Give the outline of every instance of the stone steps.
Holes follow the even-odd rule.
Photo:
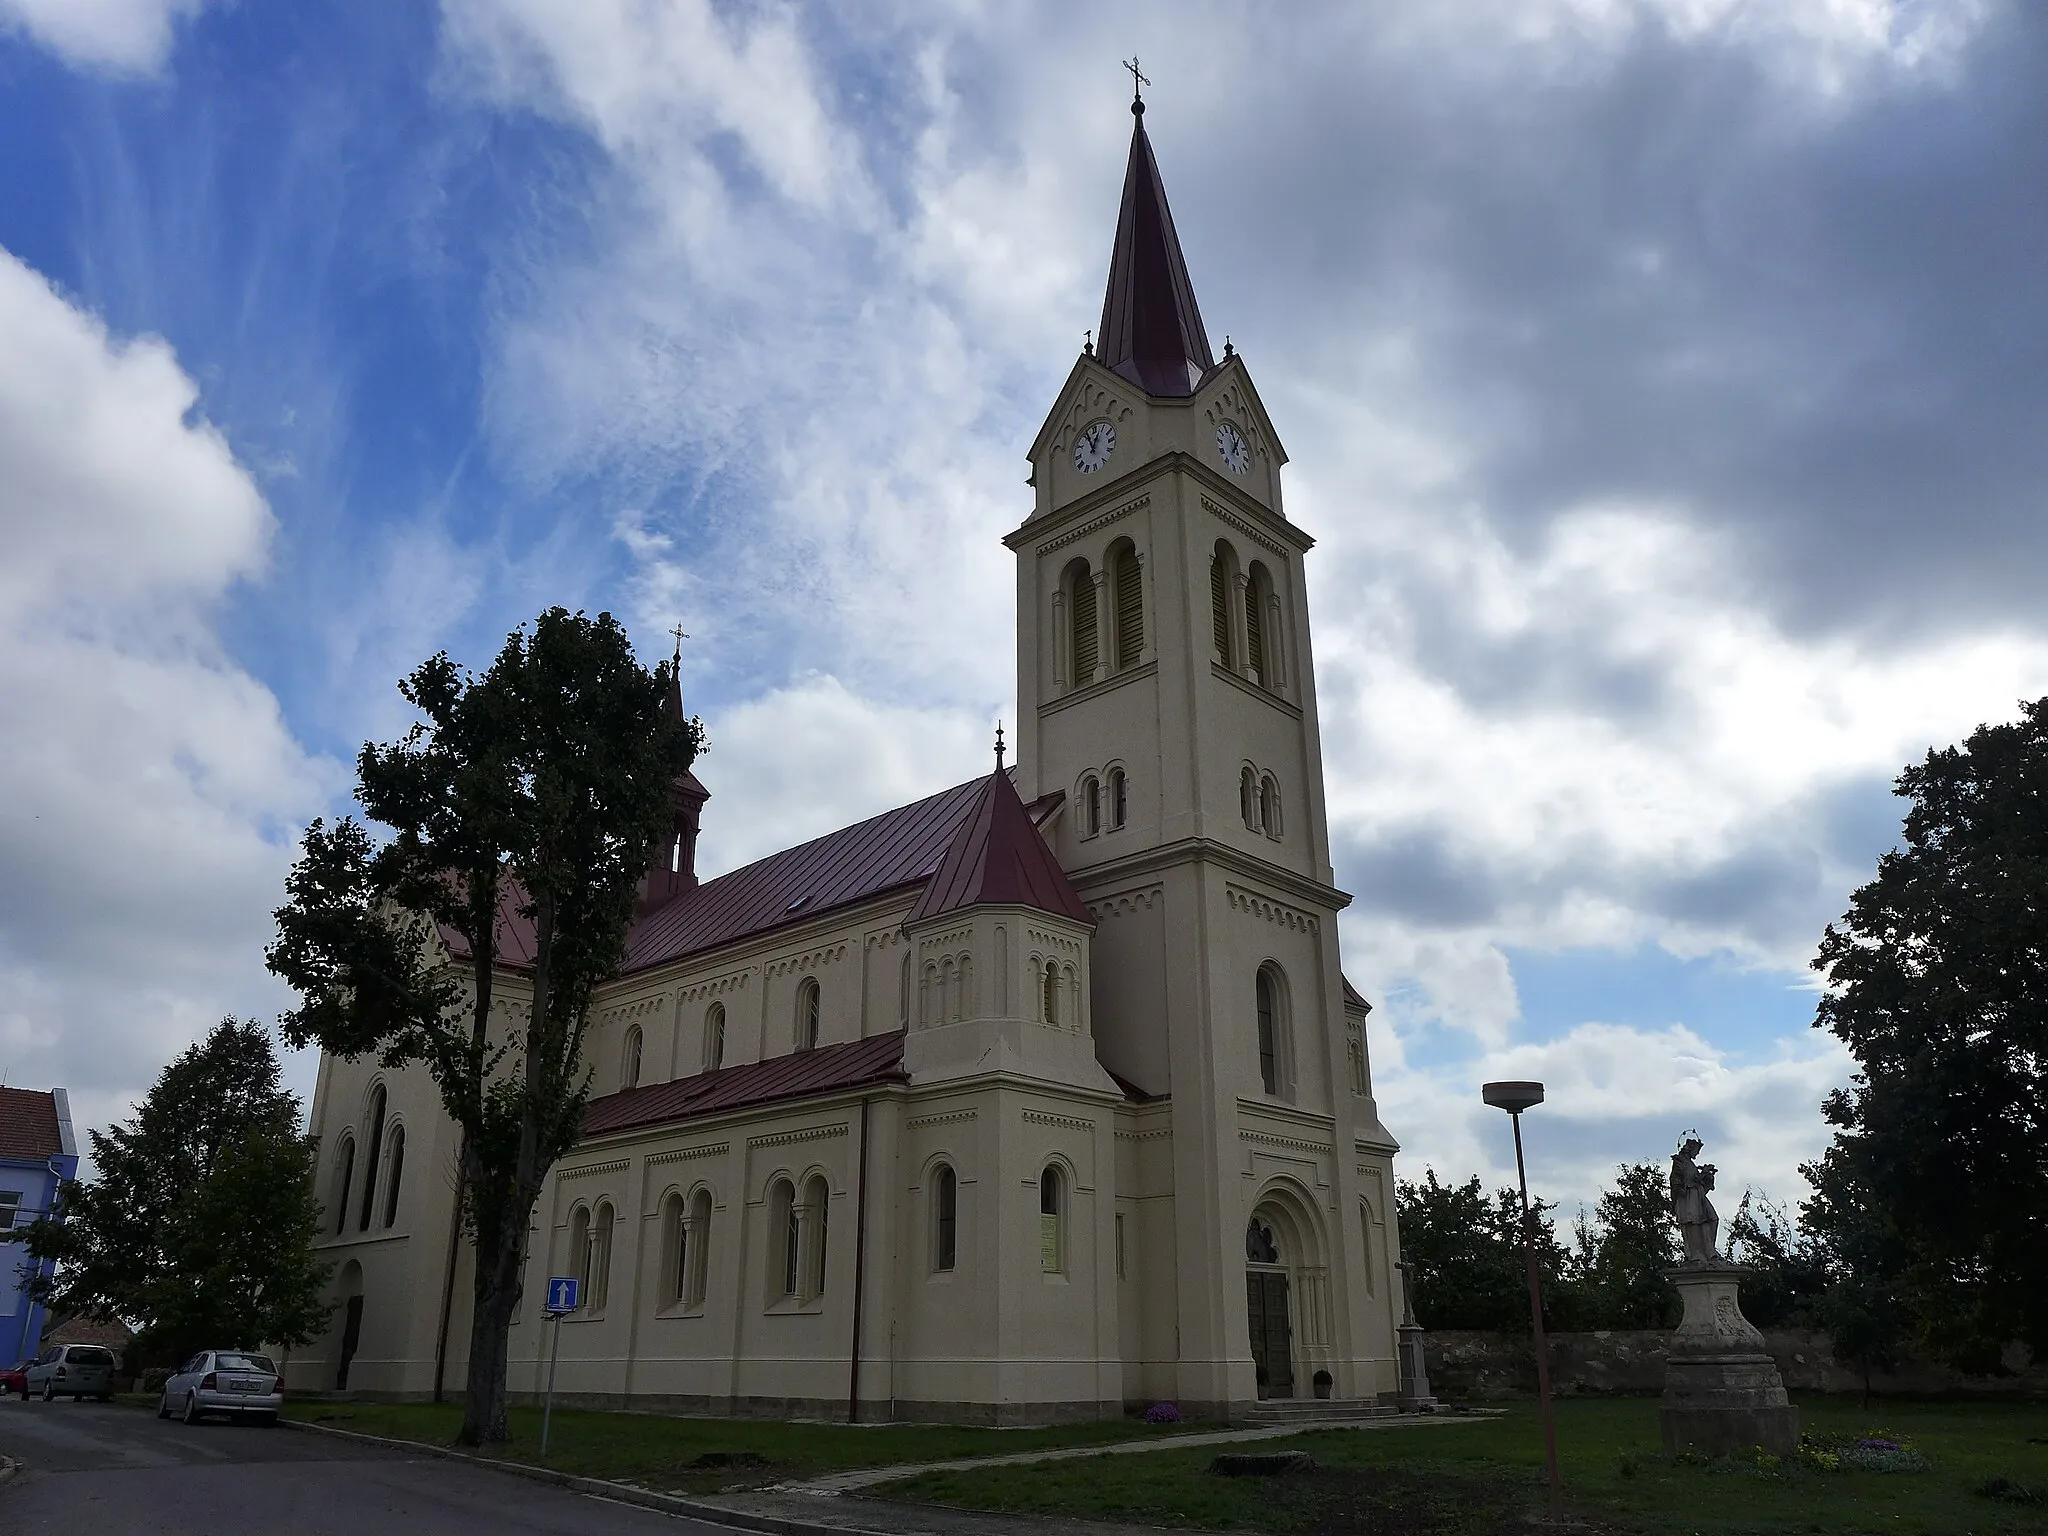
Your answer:
[[[1398,1413],[1398,1405],[1372,1400],[1308,1399],[1267,1399],[1259,1402],[1245,1414],[1245,1422],[1256,1425],[1278,1425],[1298,1422],[1311,1423],[1392,1416]]]

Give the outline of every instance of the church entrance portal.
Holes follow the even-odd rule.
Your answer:
[[[1294,1394],[1289,1278],[1281,1259],[1271,1226],[1254,1217],[1246,1235],[1248,1329],[1259,1398],[1291,1398]]]

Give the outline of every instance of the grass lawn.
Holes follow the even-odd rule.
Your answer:
[[[1752,1533],[1939,1533],[1943,1536],[1995,1536],[2048,1532],[2048,1406],[1888,1403],[1860,1410],[1853,1399],[1801,1399],[1805,1430],[1857,1437],[1881,1430],[1909,1443],[1932,1465],[1920,1473],[1681,1465],[1661,1453],[1656,1399],[1573,1400],[1559,1404],[1559,1447],[1569,1511],[1597,1530],[1659,1536],[1748,1536]],[[1313,1431],[1244,1450],[1304,1449],[1316,1459],[1318,1470],[1282,1478],[1225,1478],[1206,1471],[1216,1447],[1164,1450],[1145,1456],[1087,1457],[1034,1466],[929,1473],[872,1489],[877,1498],[1198,1529],[1345,1536],[1501,1536],[1520,1531],[1544,1503],[1542,1440],[1533,1405],[1519,1405],[1498,1420],[1441,1427]],[[1985,1497],[1974,1490],[2000,1476],[2040,1498],[2031,1504]]]
[[[553,1416],[548,1457],[538,1455],[542,1410],[514,1406],[509,1416],[513,1442],[489,1453],[578,1475],[630,1482],[664,1492],[701,1493],[860,1468],[1106,1443],[1217,1426],[1192,1423],[1163,1429],[1132,1420],[1093,1421],[1052,1427],[1004,1429],[916,1425],[855,1426],[754,1420],[708,1419],[558,1408]],[[287,1403],[287,1418],[430,1444],[452,1445],[461,1421],[461,1406],[307,1401]]]

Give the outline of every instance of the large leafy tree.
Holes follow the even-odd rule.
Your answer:
[[[426,661],[399,685],[423,719],[395,744],[366,744],[358,759],[357,799],[368,819],[388,830],[381,842],[353,818],[310,828],[291,876],[268,963],[303,999],[283,1020],[287,1038],[347,1056],[374,1054],[388,1066],[422,1063],[461,1133],[459,1165],[465,1223],[476,1252],[463,1442],[504,1441],[508,1329],[519,1295],[533,1210],[550,1167],[578,1138],[588,1084],[581,1043],[594,989],[619,966],[637,885],[671,820],[670,782],[694,760],[702,730],[667,706],[673,679],[640,666],[616,620],[553,609],[511,636],[484,675],[467,675],[443,654]],[[505,913],[513,911],[532,934],[513,1008],[500,998],[499,956]],[[467,959],[452,966],[435,930],[456,934]]]
[[[1681,1309],[1677,1294],[1664,1274],[1678,1263],[1680,1254],[1665,1170],[1653,1162],[1619,1166],[1614,1184],[1601,1194],[1590,1223],[1583,1213],[1576,1225],[1573,1284],[1581,1326],[1630,1329],[1665,1329],[1676,1325]]]
[[[1520,1199],[1516,1189],[1502,1187],[1489,1197],[1476,1174],[1460,1185],[1441,1182],[1432,1168],[1425,1168],[1422,1182],[1398,1182],[1396,1191],[1399,1228],[1418,1321],[1431,1328],[1529,1333],[1531,1325]],[[1537,1254],[1544,1291],[1547,1326],[1566,1321],[1571,1296],[1565,1282],[1565,1252],[1556,1240],[1550,1204],[1536,1201],[1533,1210]]]
[[[1896,792],[1910,802],[1901,845],[1881,858],[1875,878],[1855,893],[1845,917],[1827,929],[1814,964],[1828,983],[1815,1021],[1846,1043],[1860,1069],[1823,1107],[1835,1141],[1806,1171],[1817,1197],[1803,1212],[1807,1228],[1844,1259],[1865,1303],[1841,1308],[1882,1340],[1896,1311],[1915,1320],[1925,1340],[1964,1365],[1993,1359],[1999,1345],[2016,1337],[2048,1352],[2048,995],[2048,698],[2024,705],[2019,721],[1978,728],[1961,747],[1931,752],[1896,780]]]
[[[302,1343],[324,1331],[328,1316],[323,1294],[330,1269],[314,1255],[320,1211],[314,1190],[315,1146],[299,1129],[299,1101],[283,1088],[270,1034],[260,1023],[228,1019],[166,1067],[131,1119],[90,1135],[95,1176],[63,1186],[58,1214],[29,1226],[25,1240],[32,1259],[56,1259],[55,1274],[33,1279],[33,1289],[56,1310],[136,1326],[145,1358],[174,1359],[198,1348]]]

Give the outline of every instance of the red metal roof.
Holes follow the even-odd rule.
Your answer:
[[[867,1085],[908,1081],[902,1061],[905,1032],[896,1031],[852,1042],[825,1046],[662,1083],[627,1089],[590,1101],[582,1131],[587,1138],[775,1102],[818,1096]]]
[[[780,852],[687,889],[637,922],[629,934],[621,974],[647,969],[893,890],[913,887],[936,874],[958,830],[985,794],[986,780],[976,779]],[[515,882],[507,880],[501,905],[498,933],[498,964],[513,969],[529,968],[534,957],[533,925],[517,911],[525,896]],[[1063,793],[1053,792],[1022,808],[1033,826],[1042,824],[1063,802]],[[470,950],[460,934],[443,926],[441,935],[454,957],[467,959]]]
[[[45,1159],[61,1155],[64,1151],[54,1096],[51,1092],[0,1087],[0,1157]]]
[[[1096,351],[1097,361],[1157,397],[1183,397],[1193,394],[1215,365],[1157,167],[1143,124],[1142,105],[1135,105],[1137,113]]]
[[[993,904],[1026,906],[1063,915],[1087,925],[1093,921],[1022,804],[1007,773],[998,768],[982,785],[982,791],[970,813],[962,820],[940,866],[905,922],[912,923],[958,909]]]
[[[1362,996],[1342,973],[1339,980],[1342,982],[1344,1002],[1347,1008],[1352,1008],[1369,1013],[1373,1005]]]

